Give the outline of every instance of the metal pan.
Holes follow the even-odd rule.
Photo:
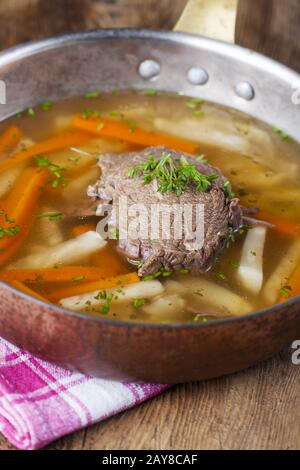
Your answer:
[[[237,109],[285,131],[299,141],[300,106],[292,99],[300,85],[300,76],[290,69],[252,51],[227,43],[208,38],[179,32],[116,29],[112,30],[100,30],[64,35],[15,47],[0,54],[0,79],[6,83],[7,104],[0,104],[0,120],[4,119],[26,108],[44,101],[80,95],[89,90],[135,89],[140,90],[149,88],[199,97]],[[32,298],[0,282],[0,336],[41,357],[70,368],[104,377],[117,378],[134,378],[155,382],[175,382],[211,378],[239,370],[271,356],[289,344],[300,335],[299,297],[267,309],[241,317],[205,323],[161,325],[125,322],[92,317],[68,311]],[[229,40],[233,38],[236,0],[191,0],[176,29],[190,29]]]

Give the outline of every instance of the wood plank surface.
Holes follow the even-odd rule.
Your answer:
[[[300,380],[300,367],[291,365],[291,351],[287,350],[275,358],[250,369],[231,376],[205,382],[178,385],[162,395],[137,407],[89,428],[66,437],[48,446],[48,449],[259,449],[300,449],[298,426],[300,419],[300,397],[298,391]],[[8,2],[1,0],[0,5],[0,49],[28,40],[68,31],[77,31],[85,28],[130,26],[135,27],[172,28],[187,0],[12,0]],[[240,0],[237,30],[237,43],[256,49],[300,70],[300,1],[294,0]],[[0,434],[0,450],[14,449]]]

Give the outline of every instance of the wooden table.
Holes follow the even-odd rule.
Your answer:
[[[291,351],[287,350],[271,360],[243,372],[208,382],[179,385],[160,396],[133,409],[51,444],[48,449],[236,449],[300,449],[300,435],[298,431],[300,419],[300,395],[297,390],[300,383],[300,368],[291,364]],[[128,26],[162,28],[172,28],[187,0],[50,0],[11,0],[0,2],[0,49],[25,40],[41,37],[64,31],[73,31],[86,28]],[[238,18],[237,39],[240,44],[259,50],[300,70],[300,8],[298,0],[285,0],[284,9],[282,0],[241,0]],[[0,449],[14,449],[0,434]]]

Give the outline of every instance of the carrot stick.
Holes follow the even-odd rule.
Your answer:
[[[71,235],[72,237],[76,237],[80,235],[89,231],[95,231],[95,224],[83,224],[73,227],[71,230]]]
[[[49,297],[51,301],[55,302],[60,300],[60,299],[94,291],[117,287],[132,284],[141,281],[136,273],[130,273],[114,277],[104,278],[94,282],[86,283],[82,283],[76,286],[69,287],[63,288],[59,290],[54,291]]]
[[[274,230],[283,235],[288,237],[295,238],[300,234],[300,223],[297,223],[284,218],[282,218],[264,211],[260,211],[255,217],[260,220],[264,220],[274,225]]]
[[[128,123],[106,118],[95,118],[83,119],[80,115],[76,115],[72,120],[71,125],[76,128],[99,136],[122,140],[145,147],[146,146],[157,146],[162,145],[177,150],[193,154],[197,152],[198,145],[188,141],[167,135],[148,131],[141,128],[132,129]]]
[[[0,137],[0,155],[5,154],[12,151],[18,144],[21,140],[22,134],[21,130],[15,126],[10,126],[10,127],[6,129],[2,135]]]
[[[0,204],[0,208],[3,212],[0,217],[0,224],[2,229],[8,230],[14,227],[19,227],[19,232],[11,236],[4,235],[0,242],[0,264],[6,261],[17,251],[24,241],[29,232],[29,228],[32,224],[31,215],[38,201],[42,189],[48,177],[48,173],[46,170],[40,171],[33,167],[29,167],[24,170],[18,179],[14,187],[6,199]]]
[[[48,300],[32,290],[21,282],[14,280],[15,281],[11,281],[10,284],[11,285],[17,289],[33,297],[43,301],[46,302],[48,302]]]
[[[7,282],[15,280],[28,283],[37,282],[67,282],[82,281],[89,282],[112,276],[119,274],[115,269],[110,266],[101,267],[81,266],[69,266],[67,267],[36,269],[19,269],[5,270],[0,273],[0,280]]]
[[[0,163],[0,172],[5,171],[24,161],[41,154],[54,152],[72,146],[80,144],[85,141],[91,138],[89,134],[85,132],[72,130],[74,131],[66,131],[56,135],[55,136],[40,142],[34,145],[23,151],[22,151]]]

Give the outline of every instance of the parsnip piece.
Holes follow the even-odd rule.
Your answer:
[[[70,204],[74,205],[74,194],[76,194],[79,200],[82,198],[86,198],[86,189],[90,184],[95,182],[99,178],[100,172],[99,167],[94,166],[90,168],[78,177],[73,179],[65,188],[63,192],[63,198]]]
[[[276,156],[273,140],[267,131],[260,129],[251,123],[239,124],[242,132],[238,131],[236,123],[234,119],[227,116],[223,120],[213,114],[208,114],[199,119],[195,119],[186,117],[176,121],[158,117],[154,119],[154,124],[155,128],[161,131],[178,137],[208,145],[216,146],[216,143],[226,149],[231,150],[251,156],[257,161],[264,165],[268,162],[268,166],[272,169],[276,168],[277,171],[285,175],[289,175],[295,173],[299,174],[299,165],[290,161],[278,159]]]
[[[111,289],[105,289],[107,296],[112,293],[113,299],[111,304],[112,308],[114,304],[130,303],[135,299],[143,298],[144,299],[155,297],[162,294],[164,290],[163,285],[157,280],[152,280],[154,281],[141,282],[122,287]],[[100,307],[105,304],[105,299],[100,299],[96,296],[100,291],[94,291],[89,293],[65,298],[60,300],[59,304],[68,309],[77,311],[92,310]]]
[[[182,311],[186,303],[184,299],[178,295],[174,294],[172,295],[165,295],[157,299],[153,300],[150,304],[143,307],[143,311],[150,315],[152,315],[157,318],[165,316],[169,316],[171,318],[172,316],[180,311]]]
[[[105,246],[107,242],[100,237],[95,231],[90,231],[77,237],[50,248],[44,250],[43,252],[31,255],[11,263],[8,267],[8,269],[24,268],[49,268],[58,265],[66,265],[84,261],[87,257],[96,252]]]
[[[300,240],[296,240],[290,246],[287,252],[277,266],[275,270],[267,281],[263,289],[262,293],[265,300],[267,304],[271,305],[275,303],[279,295],[279,289],[285,285],[288,285],[290,277],[295,269],[296,269],[300,262]]]
[[[63,242],[64,238],[61,230],[58,221],[49,220],[47,217],[43,218],[38,218],[35,224],[35,232],[38,238],[39,244],[44,244],[50,246],[54,246],[59,244]],[[43,205],[40,210],[40,214],[48,214],[56,212],[54,208],[48,205]]]
[[[266,227],[261,226],[257,226],[249,230],[246,236],[242,250],[241,258],[237,274],[238,279],[244,288],[251,292],[253,294],[257,294],[260,292],[263,282],[263,255],[266,236]]]
[[[233,292],[217,284],[207,280],[203,277],[191,277],[189,276],[180,281],[185,290],[185,294],[188,296],[193,296],[193,301],[199,303],[199,309],[204,305],[208,305],[217,309],[224,313],[238,316],[252,311],[253,307],[250,302]]]

